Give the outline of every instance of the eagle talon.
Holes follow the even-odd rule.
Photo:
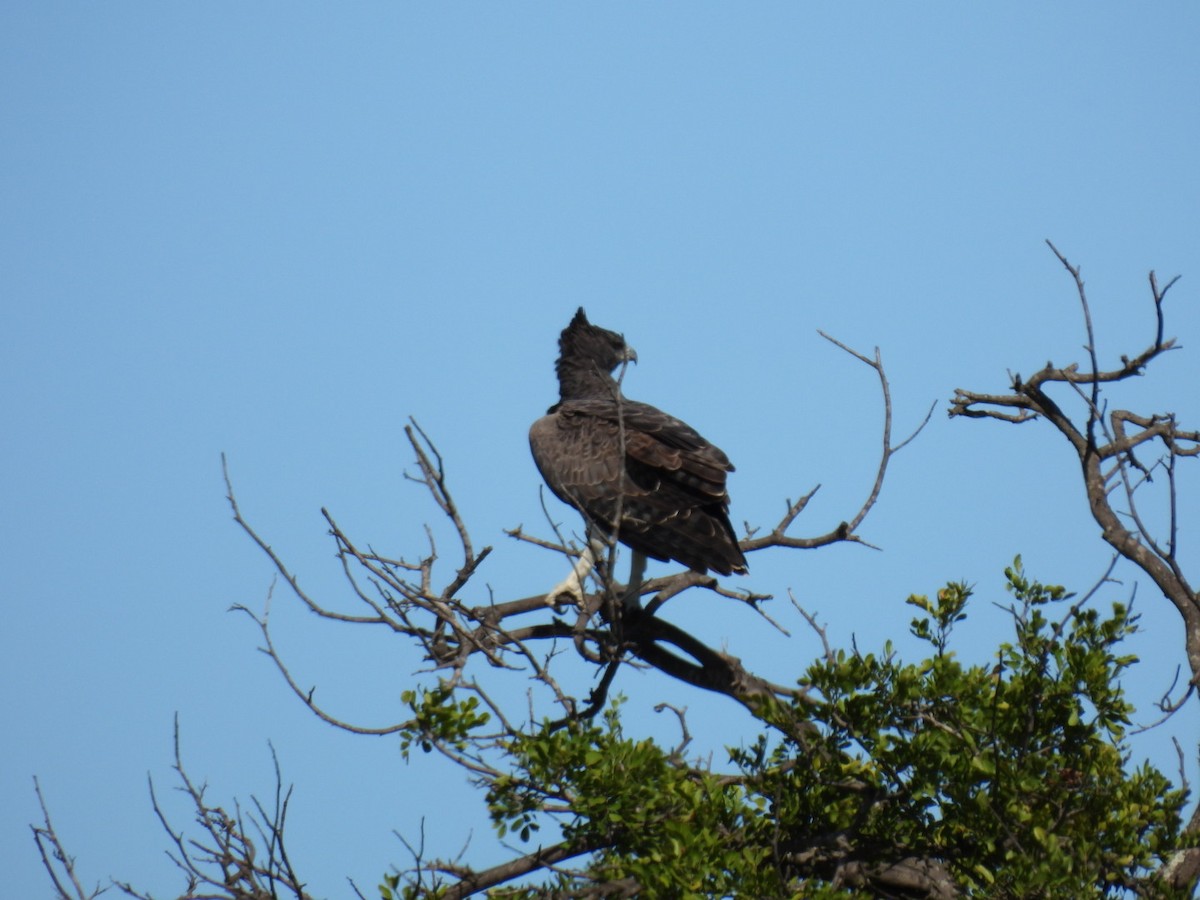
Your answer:
[[[576,608],[582,610],[585,606],[583,582],[594,567],[598,552],[603,552],[603,546],[594,539],[590,539],[587,546],[581,553],[578,560],[573,563],[571,574],[546,595],[546,604],[557,609],[561,606],[559,598],[565,594],[572,599]]]
[[[582,608],[584,604],[584,593],[578,586],[572,586],[565,582],[556,587],[545,596],[545,604],[561,614],[567,609],[569,604],[561,598],[565,598],[577,608]]]

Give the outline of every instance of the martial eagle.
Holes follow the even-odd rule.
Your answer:
[[[624,398],[613,371],[638,357],[619,334],[591,325],[581,307],[559,338],[560,355],[555,363],[561,398],[529,430],[532,455],[545,481],[556,496],[582,513],[590,536],[614,537],[634,551],[634,572],[644,565],[644,557],[678,562],[698,572],[743,573],[749,571],[728,516],[727,473],[735,469],[725,454],[690,426],[652,406]],[[577,594],[578,576],[573,587],[559,586]]]

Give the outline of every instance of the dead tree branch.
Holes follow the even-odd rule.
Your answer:
[[[172,826],[156,795],[152,780],[150,786],[153,809],[175,848],[168,855],[184,875],[188,886],[180,898],[211,898],[215,900],[279,900],[289,897],[299,900],[311,900],[292,865],[283,839],[292,788],[284,788],[277,756],[271,747],[276,779],[274,802],[270,811],[253,797],[254,812],[245,813],[235,801],[232,814],[206,800],[207,785],[193,780],[184,767],[181,756],[179,726],[176,719],[174,737],[175,771],[182,785],[177,789],[189,798],[202,832],[198,837],[190,837]],[[140,900],[153,900],[127,883],[114,882],[125,893]]]
[[[875,348],[873,357],[866,356],[823,332],[818,332],[825,339],[875,371],[880,383],[884,409],[880,460],[868,496],[855,514],[824,534],[814,537],[798,537],[787,535],[788,530],[819,489],[819,485],[794,502],[788,499],[785,514],[769,533],[760,537],[751,537],[739,542],[743,552],[747,553],[772,547],[784,547],[798,549],[813,549],[839,542],[851,542],[873,547],[857,534],[857,530],[876,503],[883,486],[888,466],[893,456],[915,439],[931,418],[935,404],[931,406],[924,419],[910,435],[898,443],[893,443],[892,436],[893,415],[891,392],[879,349]]]
[[[75,869],[75,859],[68,854],[52,822],[38,779],[34,777],[34,786],[42,816],[42,824],[30,825],[40,857],[55,889],[55,900],[93,900],[108,889],[97,886],[89,891],[83,887]]]
[[[253,810],[245,813],[235,801],[232,814],[206,800],[207,786],[192,779],[183,766],[177,718],[174,730],[174,769],[180,781],[179,791],[188,798],[201,832],[195,837],[172,827],[150,780],[152,807],[174,848],[167,853],[184,877],[185,885],[179,900],[310,900],[288,854],[284,838],[291,788],[284,787],[278,759],[272,746],[271,750],[275,773],[274,802],[268,807],[252,796]],[[151,895],[140,891],[127,882],[113,880],[109,886],[85,890],[77,874],[74,858],[69,855],[53,825],[37,778],[33,781],[43,817],[43,824],[31,826],[39,852],[54,887],[56,900],[93,900],[112,887],[137,900],[152,900]]]

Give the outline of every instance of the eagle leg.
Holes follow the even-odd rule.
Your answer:
[[[640,595],[646,569],[647,557],[642,553],[635,550],[632,555],[629,579],[622,600],[622,610],[641,610]]]
[[[584,581],[595,565],[597,558],[602,554],[606,544],[597,537],[589,533],[587,545],[573,565],[570,575],[551,590],[546,596],[545,601],[548,606],[557,607],[560,602],[559,598],[565,594],[570,596],[581,610],[584,605]]]

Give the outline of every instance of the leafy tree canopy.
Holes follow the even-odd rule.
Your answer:
[[[1120,645],[1138,627],[1127,606],[1116,602],[1105,615],[1057,586],[1044,585],[1026,576],[1019,557],[1005,573],[1012,633],[998,648],[992,665],[965,665],[952,650],[954,625],[966,617],[972,590],[959,582],[907,601],[919,610],[910,631],[929,645],[931,655],[915,663],[902,662],[888,644],[876,654],[830,650],[804,672],[802,697],[762,708],[763,734],[749,747],[730,749],[728,772],[685,760],[679,751],[623,734],[618,697],[595,720],[547,721],[505,742],[474,736],[490,727],[475,698],[440,688],[406,695],[414,714],[402,745],[502,756],[487,768],[505,773],[485,780],[489,811],[498,835],[537,845],[547,831],[559,835],[565,856],[594,852],[582,871],[559,870],[547,884],[504,892],[502,896],[617,896],[634,892],[647,897],[837,897],[887,894],[1086,897],[1145,887],[1144,879],[1177,844],[1185,795],[1150,765],[1131,767],[1124,739],[1132,710],[1119,684],[1122,671],[1135,661]],[[382,885],[383,898],[442,896],[446,874],[469,881],[473,874],[449,863],[427,863]]]

